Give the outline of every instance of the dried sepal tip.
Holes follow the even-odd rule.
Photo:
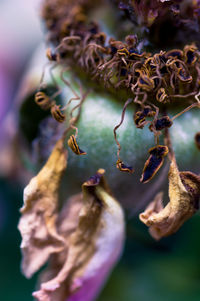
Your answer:
[[[149,226],[149,231],[153,238],[157,240],[161,239],[163,237],[168,236],[174,233],[181,227],[183,223],[191,217],[197,210],[199,206],[200,190],[200,176],[194,174],[190,172],[179,172],[175,161],[174,159],[171,163],[169,172],[168,176],[169,180],[169,202],[164,208],[162,201],[162,193],[159,193],[155,198],[149,205],[144,212],[140,214],[140,220],[148,226]]]
[[[56,225],[59,189],[62,175],[66,168],[67,164],[67,153],[64,147],[63,141],[59,140],[55,146],[48,160],[42,169],[30,182],[24,190],[24,206],[20,209],[21,215],[18,227],[21,233],[22,239],[21,247],[23,256],[22,263],[22,270],[25,276],[29,278],[41,267],[48,258],[50,254],[60,251],[63,247],[63,240],[56,230]]]
[[[152,179],[153,177],[158,171],[163,164],[164,160],[164,158],[168,153],[168,146],[158,145],[157,146],[150,148],[149,151],[150,156],[149,157],[145,163],[144,167],[140,181],[143,183],[146,183]]]
[[[77,143],[76,139],[74,135],[73,136],[72,134],[68,140],[68,145],[71,149],[76,155],[86,155],[87,153],[79,148],[79,147]]]

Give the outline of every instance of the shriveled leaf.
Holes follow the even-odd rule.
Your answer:
[[[82,189],[83,193],[72,198],[66,205],[61,213],[60,222],[58,226],[59,232],[66,239],[66,248],[61,252],[51,256],[49,265],[47,269],[43,274],[41,278],[41,286],[39,291],[33,293],[34,297],[41,301],[66,300],[74,301],[83,300],[85,301],[94,300],[113,266],[121,254],[124,240],[124,218],[122,209],[116,200],[112,197],[104,180],[103,176],[104,170],[99,170],[96,175],[83,184]],[[72,220],[69,216],[74,207],[79,208],[81,202],[82,205],[78,215],[71,214],[75,217]],[[70,233],[69,224],[73,229]]]
[[[26,277],[31,277],[46,261],[51,253],[60,251],[63,247],[63,239],[57,232],[56,226],[58,198],[59,188],[62,175],[67,165],[67,154],[64,148],[63,141],[59,140],[55,146],[47,162],[37,176],[31,179],[30,183],[27,186],[24,191],[24,205],[20,211],[22,215],[20,219],[18,227],[22,236],[22,241],[21,246],[23,258],[22,261],[22,270]]]
[[[179,173],[175,160],[171,162],[169,173],[169,202],[163,209],[162,200],[162,195],[163,194],[159,193],[154,200],[146,209],[140,216],[140,220],[148,226],[150,227],[149,231],[153,238],[158,240],[163,237],[170,235],[174,233],[181,227],[183,223],[187,220],[195,213],[197,209],[197,205],[200,195],[200,177],[190,172],[183,172]]]

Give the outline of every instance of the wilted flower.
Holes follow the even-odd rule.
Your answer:
[[[23,255],[22,270],[26,277],[31,277],[49,258],[50,262],[46,271],[42,273],[40,282],[41,286],[39,291],[32,293],[39,300],[93,300],[104,283],[113,266],[121,255],[124,239],[124,218],[122,209],[118,202],[113,198],[105,181],[104,176],[104,170],[99,169],[95,176],[92,177],[82,185],[82,193],[74,196],[68,200],[60,213],[58,213],[58,206],[59,202],[58,195],[61,177],[66,167],[67,159],[67,155],[63,145],[63,140],[59,140],[56,145],[49,159],[37,176],[33,178],[25,189],[24,194],[24,206],[21,210],[22,216],[19,223],[19,229],[22,235],[22,242],[21,246]]]
[[[98,155],[101,148],[105,148],[103,136],[100,145],[92,144],[91,138],[81,141],[79,127],[84,104],[91,92],[91,87],[98,91],[102,89],[118,99],[125,99],[119,123],[114,119],[113,133],[117,148],[115,166],[118,172],[124,172],[121,177],[137,172],[135,166],[131,166],[121,159],[124,145],[119,142],[118,135],[119,128],[124,126],[126,112],[134,109],[132,124],[140,131],[141,135],[148,129],[152,146],[147,148],[146,137],[137,147],[137,156],[142,148],[149,149],[149,156],[145,162],[140,180],[144,184],[156,177],[164,162],[169,159],[171,163],[168,177],[169,181],[169,203],[163,208],[162,193],[157,194],[154,200],[139,217],[150,229],[150,233],[157,240],[177,231],[184,222],[196,212],[200,195],[200,179],[198,175],[188,171],[180,173],[175,160],[173,133],[178,118],[190,110],[200,108],[200,59],[199,42],[196,38],[199,34],[199,1],[175,1],[114,1],[130,18],[141,29],[136,34],[131,31],[122,41],[117,39],[117,35],[111,37],[102,32],[96,19],[91,21],[91,15],[103,4],[99,1],[82,0],[78,1],[60,0],[43,0],[42,17],[45,23],[51,48],[47,48],[46,55],[49,62],[50,83],[44,80],[45,69],[35,93],[35,101],[39,108],[52,116],[58,123],[62,123],[61,135],[46,164],[37,176],[33,178],[25,190],[25,206],[21,209],[22,215],[19,226],[23,238],[21,247],[23,255],[22,268],[25,275],[29,277],[35,272],[49,259],[49,265],[40,278],[40,288],[32,294],[39,300],[94,300],[107,275],[119,257],[122,249],[124,238],[124,220],[122,208],[112,195],[104,179],[104,169],[99,169],[96,174],[82,185],[82,193],[73,196],[60,208],[59,192],[61,177],[65,170],[67,162],[66,143],[75,155],[77,164],[75,170],[68,168],[73,184],[80,175],[79,169],[90,152],[90,148],[95,148],[94,153]],[[160,49],[160,36],[168,21],[181,41]],[[187,46],[181,37],[184,26],[193,32]],[[93,113],[90,129],[95,127],[99,112],[95,112],[95,98],[90,109]],[[74,72],[80,79],[72,83],[68,74]],[[192,142],[199,148],[199,131]],[[120,30],[124,31],[121,15],[118,14],[120,23]],[[66,86],[68,93],[66,101],[62,91]],[[84,88],[82,78],[88,78]],[[128,144],[129,156],[133,153]],[[94,166],[89,162],[87,169]],[[165,36],[161,41],[165,46]],[[88,122],[87,114],[83,122]],[[139,191],[134,191],[135,199]],[[57,71],[56,76],[53,72],[54,67]],[[182,136],[185,129],[180,128]],[[100,162],[97,155],[95,162]],[[166,42],[171,38],[167,35]],[[110,151],[109,164],[112,151]]]

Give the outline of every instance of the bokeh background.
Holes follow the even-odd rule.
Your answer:
[[[35,286],[37,275],[29,280],[25,279],[20,271],[20,235],[17,229],[17,225],[19,217],[19,209],[22,204],[23,188],[22,181],[18,178],[19,166],[10,166],[13,162],[9,162],[10,142],[16,130],[12,117],[16,115],[16,97],[19,85],[31,57],[43,38],[42,27],[39,17],[39,0],[0,0],[0,35],[1,39],[0,54],[0,143],[1,147],[0,154],[0,238],[1,245],[0,250],[0,301],[27,301],[32,300],[31,293]],[[200,241],[199,237],[200,227],[200,217],[198,213],[183,226],[178,233],[169,238],[163,239],[159,242],[155,242],[149,235],[146,227],[138,220],[137,215],[127,220],[127,238],[123,255],[120,261],[113,271],[97,301],[188,301],[200,301]]]

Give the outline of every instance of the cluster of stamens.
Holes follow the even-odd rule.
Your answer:
[[[143,51],[143,45],[136,35],[128,35],[123,42],[112,38],[108,39],[105,33],[100,31],[99,25],[95,22],[88,21],[88,16],[98,3],[87,0],[72,1],[68,0],[45,0],[42,13],[48,32],[48,40],[51,46],[46,53],[49,60],[53,66],[62,66],[61,74],[60,76],[67,86],[71,86],[64,78],[64,72],[70,68],[83,71],[93,80],[109,91],[126,91],[129,98],[125,103],[120,123],[114,129],[114,137],[118,147],[118,157],[116,165],[119,170],[132,173],[134,168],[123,163],[120,157],[121,146],[117,138],[116,132],[123,122],[127,106],[131,103],[135,104],[137,108],[133,118],[136,127],[141,129],[149,123],[149,130],[155,134],[155,146],[149,150],[150,158],[146,161],[140,182],[147,183],[160,168],[167,153],[172,151],[170,145],[159,145],[159,136],[164,132],[166,140],[169,135],[168,129],[172,126],[174,120],[182,114],[195,107],[200,107],[200,52],[195,43],[186,46],[182,49],[175,49],[153,53]],[[63,122],[66,117],[58,105],[42,92],[38,91],[35,99],[42,109],[50,109],[53,117],[59,122]],[[78,156],[87,154],[79,148],[76,139],[78,130],[75,126],[75,120],[71,118],[70,128],[76,128],[76,135],[69,138],[68,145]],[[178,106],[184,108],[177,115],[170,117],[167,114],[168,107]],[[194,140],[199,148],[199,132]],[[77,95],[73,90],[76,99]]]

